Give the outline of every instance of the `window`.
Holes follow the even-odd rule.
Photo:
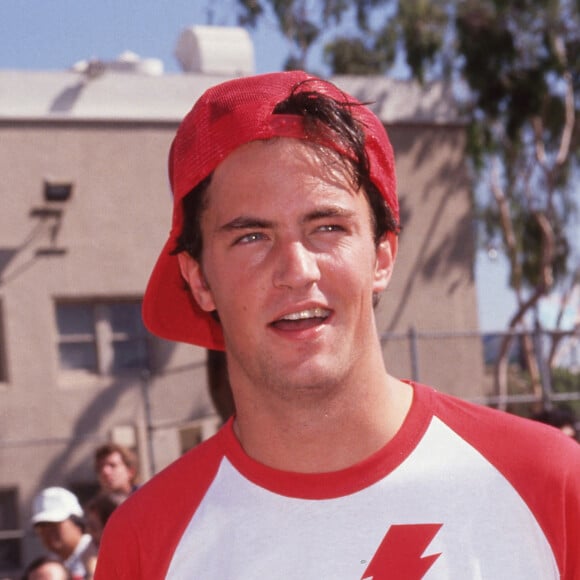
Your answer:
[[[22,565],[21,550],[21,544],[23,533],[19,528],[18,521],[18,494],[16,488],[0,488],[0,571],[5,572],[9,572],[17,569]]]
[[[109,302],[62,302],[56,304],[56,313],[59,338],[59,356],[61,369],[65,371],[90,373],[100,375],[115,375],[127,372],[134,372],[149,368],[149,343],[150,337],[141,320],[141,301],[114,301]]]

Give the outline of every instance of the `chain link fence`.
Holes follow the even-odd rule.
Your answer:
[[[502,408],[525,415],[566,402],[580,411],[580,329],[565,331],[552,331],[537,329],[532,331],[464,332],[426,332],[411,328],[405,333],[386,333],[381,336],[385,358],[393,374],[434,385],[459,397],[490,406]],[[471,359],[467,365],[471,376],[466,380],[457,381],[456,373],[468,351]],[[503,391],[498,384],[498,364],[502,363],[506,379]],[[457,364],[450,364],[450,354]],[[478,352],[481,360],[475,361]]]

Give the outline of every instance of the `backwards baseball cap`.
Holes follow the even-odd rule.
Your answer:
[[[32,524],[44,522],[61,522],[67,520],[71,515],[82,517],[83,511],[76,496],[71,492],[64,488],[60,487],[51,487],[43,490],[34,498],[32,506],[32,516],[31,520]]]
[[[143,303],[143,317],[145,324],[151,332],[166,339],[194,344],[213,350],[224,350],[224,339],[220,323],[209,313],[202,310],[192,296],[181,274],[177,256],[173,255],[183,224],[182,200],[193,188],[210,175],[225,158],[239,147],[250,142],[278,137],[287,137],[313,141],[313,136],[305,130],[302,116],[274,113],[275,106],[295,92],[316,92],[351,106],[349,111],[362,127],[365,135],[365,149],[369,162],[371,180],[380,192],[394,217],[398,219],[399,213],[393,151],[385,129],[381,122],[368,108],[333,84],[300,71],[272,73],[235,79],[212,87],[203,94],[180,124],[172,144],[169,157],[169,176],[174,199],[172,224],[168,239],[155,265],[146,290]],[[340,143],[325,139],[320,144],[336,149],[340,154],[346,155]]]

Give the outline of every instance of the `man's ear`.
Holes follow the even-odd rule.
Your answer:
[[[185,252],[182,252],[177,255],[181,274],[188,284],[191,292],[194,298],[202,310],[209,312],[217,310],[214,302],[212,293],[206,280],[203,271],[199,262]]]
[[[376,250],[376,257],[374,277],[374,284],[373,293],[380,293],[386,289],[390,281],[393,272],[398,246],[398,239],[396,233],[389,232],[381,238]]]

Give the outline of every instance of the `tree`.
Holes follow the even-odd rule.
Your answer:
[[[525,1],[515,2],[461,2],[455,14],[458,53],[465,59],[461,71],[471,93],[470,108],[471,158],[479,176],[485,178],[481,214],[488,243],[497,243],[506,254],[510,267],[510,284],[515,294],[518,307],[509,324],[509,331],[526,328],[526,315],[534,309],[540,299],[565,280],[569,272],[570,243],[566,233],[572,207],[570,173],[578,161],[578,140],[576,114],[578,91],[579,13],[570,6],[564,7],[557,2]],[[524,338],[524,352],[534,391],[541,391],[538,363],[530,336]],[[500,395],[507,395],[507,355],[510,339],[508,335],[503,343],[496,371],[496,383]]]
[[[569,230],[574,208],[574,175],[580,161],[580,124],[577,117],[580,98],[580,3],[576,0],[366,0],[322,0],[315,4],[304,0],[239,0],[248,23],[255,24],[268,5],[278,17],[281,32],[297,46],[287,65],[307,68],[309,52],[326,32],[325,61],[333,74],[383,74],[392,70],[397,54],[404,54],[409,76],[419,81],[442,80],[453,84],[468,125],[469,157],[474,177],[474,197],[482,245],[502,251],[510,264],[510,284],[517,301],[517,309],[509,323],[508,331],[532,331],[530,315],[535,311],[541,298],[558,288],[565,296],[578,280],[578,240],[577,232]],[[496,369],[496,389],[500,395],[507,395],[507,358],[511,337],[507,334]],[[530,334],[524,339],[524,354],[534,390],[540,390],[540,373]],[[346,18],[354,24],[343,34]]]

